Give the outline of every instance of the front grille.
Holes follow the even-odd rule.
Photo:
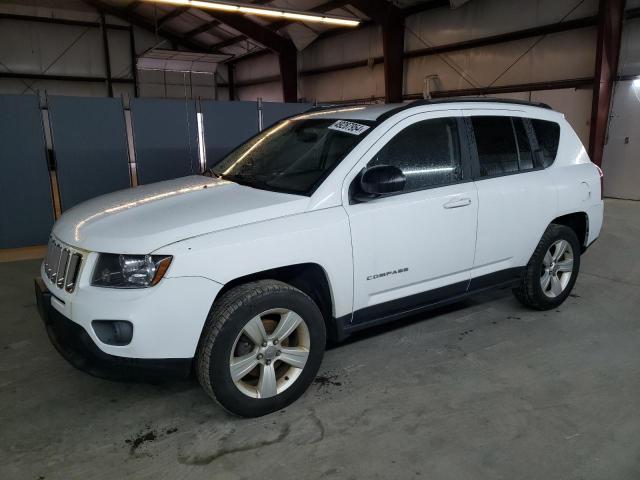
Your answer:
[[[44,262],[44,268],[46,276],[59,288],[64,288],[68,293],[74,290],[82,259],[82,255],[59,243],[52,238],[49,242],[46,256]]]

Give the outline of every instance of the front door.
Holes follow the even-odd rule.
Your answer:
[[[398,123],[378,141],[356,167],[356,172],[375,165],[394,165],[402,170],[407,179],[403,192],[359,203],[351,199],[345,207],[349,216],[352,237],[354,270],[354,309],[353,324],[392,317],[451,296],[466,292],[474,259],[478,202],[477,190],[468,167],[467,143],[460,135],[464,129],[459,111],[448,110],[414,115]],[[359,175],[347,180],[352,184],[359,181]]]

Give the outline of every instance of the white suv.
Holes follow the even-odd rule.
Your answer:
[[[286,406],[304,392],[318,372],[327,337],[337,341],[358,330],[448,303],[490,288],[512,288],[520,302],[537,309],[555,308],[566,299],[576,281],[581,254],[599,235],[603,217],[601,175],[563,115],[544,106],[517,102],[475,100],[471,101],[421,101],[405,105],[323,107],[282,121],[244,143],[202,176],[191,176],[109,194],[69,209],[56,223],[36,287],[39,308],[54,346],[76,367],[101,377],[161,378],[194,370],[206,392],[230,412],[245,416],[263,415]]]

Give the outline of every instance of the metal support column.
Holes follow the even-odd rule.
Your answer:
[[[286,102],[297,102],[297,51],[294,46],[290,46],[279,53],[279,64],[282,81],[283,101]]]
[[[595,74],[593,94],[589,148],[591,160],[597,165],[601,165],[610,110],[612,95],[617,71],[624,14],[625,0],[600,0],[599,5]]]
[[[231,101],[236,99],[235,88],[235,71],[234,73],[235,65],[232,61],[228,65],[228,94]]]
[[[130,52],[131,62],[132,76],[134,84],[134,96],[139,98],[139,88],[137,70],[137,56],[136,51],[134,29],[132,25],[129,30],[130,36]]]
[[[391,3],[384,0],[352,0],[351,4],[366,14],[382,28],[384,65],[385,91],[385,101],[389,103],[402,102],[403,90],[404,44],[404,16],[401,10]]]
[[[383,52],[384,56],[385,100],[388,103],[395,103],[402,102],[403,90],[403,72],[404,62],[403,58],[404,50],[404,21],[401,17],[390,18],[389,22],[383,29]]]
[[[106,76],[106,81],[108,92],[109,97],[113,97],[113,88],[111,70],[109,49],[107,28],[106,27],[105,17],[103,13],[100,13],[100,22],[102,34],[103,42],[104,56]]]

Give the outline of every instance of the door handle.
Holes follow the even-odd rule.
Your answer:
[[[471,204],[471,199],[469,198],[457,198],[459,199],[454,199],[447,202],[443,204],[443,208],[448,209],[457,208],[467,206]]]

